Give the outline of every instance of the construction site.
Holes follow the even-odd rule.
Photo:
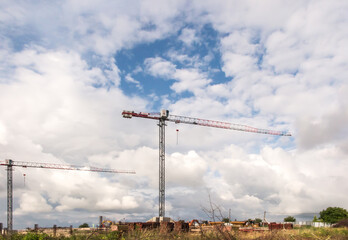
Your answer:
[[[120,174],[136,174],[135,170],[120,170],[95,167],[46,163],[28,162],[22,162],[9,159],[4,161],[0,161],[0,165],[5,166],[7,171],[7,225],[6,229],[0,222],[0,233],[4,236],[35,234],[56,238],[67,237],[65,238],[80,236],[89,238],[93,236],[97,239],[102,236],[107,236],[112,239],[120,239],[126,235],[132,239],[135,233],[148,234],[155,234],[151,238],[161,238],[158,234],[162,234],[163,239],[175,238],[176,234],[188,234],[188,239],[193,239],[198,236],[202,239],[238,239],[243,239],[251,234],[262,234],[256,236],[269,236],[269,232],[280,230],[291,230],[295,228],[299,229],[302,226],[289,222],[284,223],[268,222],[265,211],[263,219],[251,219],[239,221],[233,221],[229,218],[224,218],[221,214],[221,210],[215,205],[210,202],[211,209],[206,209],[209,219],[205,220],[191,219],[193,220],[181,220],[175,221],[166,215],[165,200],[166,187],[165,168],[165,131],[166,121],[173,122],[177,124],[182,123],[210,127],[272,135],[281,136],[292,136],[289,132],[262,129],[249,126],[209,120],[173,115],[169,115],[169,110],[163,110],[158,113],[136,113],[133,111],[123,111],[121,115],[125,118],[130,118],[135,117],[156,120],[159,127],[159,186],[158,215],[144,222],[135,222],[117,221],[100,216],[98,225],[92,227],[82,226],[74,229],[72,225],[68,227],[60,227],[56,225],[52,227],[41,227],[36,223],[33,228],[28,227],[23,230],[13,229],[13,167],[50,169],[72,171],[81,171],[98,172]],[[215,214],[220,211],[219,217]]]
[[[186,221],[182,220],[178,221],[174,221],[169,218],[165,218],[155,217],[145,222],[131,222],[111,221],[100,216],[98,225],[94,227],[85,227],[73,228],[73,226],[65,227],[60,227],[56,225],[52,227],[40,227],[37,223],[33,227],[22,230],[17,230],[12,233],[26,234],[29,233],[43,233],[54,237],[63,236],[71,236],[75,234],[83,234],[96,232],[101,233],[119,232],[128,234],[133,231],[147,231],[151,230],[169,233],[173,232],[176,233],[187,233],[198,234],[210,232],[217,230],[225,232],[260,232],[276,230],[293,229],[295,224],[291,223],[275,223],[259,222],[254,220],[238,221],[224,221],[226,222],[218,221],[215,222],[211,221],[194,219],[190,221]],[[0,224],[0,229],[3,235],[8,235],[7,229],[2,229],[2,224]]]
[[[234,221],[212,221],[198,220],[194,219],[190,221],[173,221],[169,218],[163,218],[155,217],[146,222],[131,222],[113,221],[100,216],[98,225],[93,227],[82,225],[78,228],[73,228],[73,226],[65,227],[60,227],[56,225],[52,227],[42,227],[37,224],[33,227],[15,231],[10,235],[4,230],[1,231],[4,238],[12,235],[16,239],[26,239],[25,236],[35,239],[113,239],[172,239],[229,239],[234,240],[257,239],[327,239],[327,235],[332,239],[340,240],[347,239],[348,231],[346,221],[342,221],[341,225],[337,224],[336,228],[311,228],[305,227],[292,223],[269,223],[258,220]],[[0,230],[2,226],[0,223]]]
[[[157,113],[147,113],[141,112],[137,113],[133,111],[123,111],[122,116],[129,119],[134,117],[148,119],[157,121],[159,128],[159,185],[158,216],[151,219],[146,222],[116,223],[113,221],[100,219],[97,230],[114,231],[127,231],[137,229],[151,229],[164,228],[170,231],[205,231],[214,228],[214,226],[224,226],[224,229],[230,229],[237,228],[241,231],[263,231],[266,229],[275,229],[292,228],[292,225],[286,225],[268,224],[265,220],[260,224],[250,220],[246,221],[222,222],[222,218],[220,221],[204,221],[192,220],[188,222],[180,221],[175,222],[165,215],[165,194],[166,190],[165,163],[165,130],[166,122],[173,122],[176,124],[187,124],[233,130],[262,134],[266,134],[280,136],[292,136],[289,132],[261,129],[244,125],[230,123],[203,119],[180,116],[174,115],[170,115],[168,110],[162,110]],[[92,167],[46,163],[28,162],[21,162],[8,159],[0,162],[0,165],[5,166],[7,171],[7,228],[3,228],[2,224],[0,225],[1,233],[10,234],[14,231],[13,226],[13,168],[17,167],[26,168],[36,168],[75,171],[85,171],[124,174],[135,174],[135,170],[124,170],[108,169],[96,167]],[[66,229],[58,228],[55,226],[50,230],[54,236],[60,231],[66,231]],[[38,226],[35,226],[33,230],[38,231]],[[72,227],[70,227],[68,232],[72,233]],[[215,215],[211,217],[215,220]]]
[[[245,0],[115,0],[86,1],[82,0],[0,0],[0,183],[0,240],[85,240],[114,239],[119,240],[164,239],[211,240],[215,239],[300,240],[348,240],[348,173],[348,0],[269,0],[265,1]]]

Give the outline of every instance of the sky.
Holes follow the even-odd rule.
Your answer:
[[[83,223],[98,224],[99,216],[118,221],[145,221],[158,214],[158,127],[156,121],[139,118],[128,119],[122,118],[121,111],[156,112],[166,108],[171,114],[250,125],[255,127],[291,132],[291,138],[180,124],[168,123],[166,129],[166,215],[176,220],[209,219],[204,209],[209,209],[209,198],[227,217],[230,208],[232,219],[262,218],[265,211],[267,220],[280,221],[288,215],[307,220],[328,206],[348,208],[348,124],[348,2],[344,0],[263,0],[209,0],[199,1],[177,0],[83,1],[79,0],[59,1],[18,1],[2,0],[0,4],[0,160],[6,160],[70,164],[136,171],[136,175],[14,168],[14,229],[38,226],[78,226]],[[6,227],[6,172],[3,166],[0,175],[0,220]]]

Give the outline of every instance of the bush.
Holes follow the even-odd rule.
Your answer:
[[[293,216],[289,216],[285,218],[284,217],[284,222],[296,222],[296,220]]]
[[[341,227],[345,227],[348,228],[348,218],[346,219],[341,220],[332,227],[336,227],[335,228]]]
[[[80,228],[88,228],[89,227],[88,223],[83,223],[83,224],[78,227]]]

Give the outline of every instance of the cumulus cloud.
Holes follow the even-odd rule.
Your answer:
[[[176,92],[179,93],[186,91],[189,91],[194,93],[198,93],[198,91],[210,83],[213,80],[207,78],[204,73],[199,72],[197,69],[177,69],[174,75],[174,78],[179,80],[170,87]]]
[[[185,45],[189,46],[197,42],[199,42],[199,38],[196,35],[196,31],[193,29],[186,28],[182,29],[182,31],[180,37],[179,35],[179,40],[183,42]]]
[[[309,148],[313,148],[319,147],[325,145],[335,145],[340,147],[343,151],[347,151],[347,140],[345,136],[348,130],[346,124],[348,119],[347,104],[346,96],[348,87],[344,85],[337,94],[338,98],[338,102],[335,108],[319,117],[310,116],[312,117],[299,118],[297,125],[299,131],[298,142],[298,146],[305,149]]]
[[[167,179],[169,186],[171,185],[185,187],[200,187],[205,185],[203,179],[208,167],[205,161],[194,151],[191,151],[186,154],[174,153],[167,158],[167,166],[168,170]]]
[[[19,215],[34,213],[42,213],[52,211],[52,207],[47,203],[46,199],[36,192],[28,192],[22,194],[19,201],[19,208],[16,209],[14,213],[15,217],[17,215]]]
[[[166,79],[173,79],[177,81],[171,85],[171,89],[177,93],[181,93],[187,91],[192,92],[196,94],[200,92],[200,90],[209,84],[212,80],[207,78],[206,74],[202,72],[196,68],[186,68],[180,69],[176,68],[174,64],[161,58],[157,57],[158,58],[149,58],[145,60],[145,64],[148,72],[152,75],[156,77],[162,77]]]
[[[230,146],[219,153],[211,152],[205,157],[213,170],[219,173],[218,177],[211,175],[210,184],[215,193],[215,201],[222,203],[225,206],[234,206],[234,214],[242,214],[239,209],[244,209],[241,211],[261,212],[266,208],[276,213],[298,213],[305,212],[311,209],[318,211],[326,206],[331,204],[336,201],[342,204],[342,195],[334,193],[344,175],[343,171],[339,169],[338,165],[346,165],[342,154],[338,149],[329,147],[325,149],[305,152],[297,152],[289,153],[279,148],[274,149],[266,147],[262,150],[260,155],[247,154],[244,150],[235,146]],[[316,166],[308,167],[312,163],[314,158],[316,162]],[[330,170],[325,172],[325,165],[330,165]],[[253,207],[245,208],[244,204],[249,205],[250,203]],[[314,201],[320,197],[320,202]]]
[[[135,80],[130,74],[127,74],[125,78],[125,79],[127,82],[135,84],[135,85],[140,91],[142,88],[142,87],[139,81]]]
[[[162,77],[167,79],[172,77],[172,76],[175,72],[175,65],[170,62],[163,59],[159,57],[155,57],[157,58],[149,58],[145,60],[145,65],[148,72],[152,75],[158,77]]]
[[[0,140],[0,144],[5,145],[7,144],[6,137],[6,131],[7,131],[5,126],[0,121],[0,136],[1,136]]]
[[[125,47],[131,47],[136,43],[153,41],[162,38],[170,33],[174,29],[179,29],[180,23],[173,20],[180,11],[177,9],[185,5],[185,1],[174,1],[164,4],[160,1],[155,0],[141,1],[135,0],[127,4],[118,2],[112,3],[104,1],[98,3],[88,2],[81,3],[66,1],[59,4],[52,2],[43,4],[39,2],[35,3],[24,3],[19,5],[10,1],[3,2],[2,7],[5,11],[3,20],[15,27],[19,30],[12,32],[8,28],[4,27],[4,31],[9,37],[15,39],[21,37],[29,37],[32,42],[42,45],[46,47],[55,48],[63,46],[69,49],[73,49],[83,53],[91,51],[99,55],[108,56]],[[157,8],[148,7],[156,5]],[[45,19],[45,21],[40,21],[37,19]]]
[[[120,119],[120,115],[123,108],[135,104],[139,106],[143,105],[144,101],[138,98],[129,98],[123,95],[121,91],[115,87],[109,89],[92,87],[96,84],[104,85],[109,79],[109,73],[105,73],[105,69],[97,68],[89,68],[86,62],[79,57],[75,52],[53,51],[41,49],[33,49],[15,53],[6,61],[11,63],[13,76],[1,85],[1,97],[0,104],[2,109],[1,116],[1,150],[3,159],[10,158],[16,161],[27,161],[76,164],[85,165],[87,156],[101,152],[115,145],[119,148],[122,144],[135,143],[121,140],[118,144],[111,136],[113,131],[120,132],[117,127],[112,130],[111,124],[115,118]],[[138,204],[133,196],[129,195],[125,192],[128,187],[119,185],[116,189],[107,187],[112,182],[97,175],[87,176],[71,174],[50,174],[49,170],[27,173],[27,190],[21,188],[19,198],[15,193],[15,202],[19,200],[19,207],[15,214],[23,216],[33,212],[66,211],[77,209],[109,211],[138,208]],[[16,183],[15,189],[23,185],[18,183],[21,177],[15,174]],[[100,188],[100,184],[105,185],[105,189]],[[113,195],[106,196],[107,191]],[[110,133],[100,135],[104,131]],[[4,188],[1,193],[6,195]],[[123,169],[130,169],[128,165]],[[117,99],[116,104],[112,100]]]
[[[245,124],[259,127],[292,131],[294,138],[284,138],[193,126],[167,124],[167,215],[179,218],[206,218],[200,207],[208,204],[208,196],[226,212],[228,208],[233,209],[234,219],[250,218],[264,211],[287,214],[319,211],[328,206],[348,207],[345,192],[348,147],[347,132],[347,45],[347,3],[343,1],[262,1],[209,1],[199,2],[146,0],[123,3],[103,1],[97,3],[69,1],[58,3],[27,2],[21,4],[11,1],[3,1],[0,5],[2,12],[0,19],[0,157],[23,161],[53,162],[136,170],[136,175],[103,175],[83,173],[19,169],[15,173],[15,214],[21,227],[39,220],[78,223],[79,217],[93,221],[100,215],[110,213],[112,217],[145,220],[158,212],[158,128],[155,121],[136,119],[121,119],[122,109],[155,112],[161,107],[166,107],[174,114]],[[149,43],[163,44],[161,50],[153,53],[150,45],[131,71],[114,59],[119,51]],[[149,83],[138,76],[142,74],[166,80],[159,84]],[[135,84],[137,91],[127,95],[126,84]],[[5,188],[0,186],[1,198],[5,203]],[[150,101],[139,97],[139,90],[150,98]],[[23,186],[23,173],[27,173],[26,186]],[[0,177],[4,182],[6,177],[2,170]],[[180,143],[176,144],[177,129]]]

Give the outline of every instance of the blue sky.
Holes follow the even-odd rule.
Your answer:
[[[120,115],[123,110],[157,112],[161,109],[168,109],[172,114],[242,124],[257,127],[291,132],[293,137],[280,137],[187,125],[168,124],[166,132],[166,180],[167,188],[166,215],[176,219],[206,219],[201,207],[207,205],[209,194],[226,215],[231,208],[233,217],[239,220],[263,216],[264,211],[269,212],[269,220],[280,222],[285,214],[310,219],[316,213],[330,206],[347,207],[347,178],[348,140],[347,136],[348,106],[347,64],[348,60],[347,1],[329,1],[238,1],[135,0],[129,1],[77,1],[1,1],[0,7],[0,159],[85,165],[119,169],[132,169],[138,173],[134,176],[120,174],[116,175],[19,169],[15,171],[15,195],[14,228],[23,228],[38,225],[78,225],[84,222],[97,224],[100,214],[112,220],[145,221],[158,213],[158,128],[155,121],[142,119],[125,119]],[[6,223],[6,189],[0,186],[0,222]],[[0,171],[0,181],[6,182],[5,171]],[[22,184],[26,173],[26,187]]]
[[[179,69],[184,69],[200,62],[206,62],[197,68],[212,80],[211,84],[217,84],[227,82],[232,78],[227,78],[221,68],[220,54],[218,50],[219,43],[218,34],[210,25],[205,25],[196,29],[195,26],[185,26],[178,31],[173,33],[166,38],[149,43],[139,44],[130,49],[126,49],[122,50],[115,55],[116,62],[121,74],[121,89],[127,94],[134,94],[139,95],[145,98],[154,94],[155,96],[170,95],[172,100],[193,97],[192,93],[186,91],[179,94],[173,94],[170,87],[175,80],[170,78],[166,79],[157,76],[153,76],[145,71],[146,67],[144,63],[147,58],[159,57],[168,60],[172,59],[172,63]],[[194,36],[189,36],[196,39],[190,40],[186,39],[186,41],[192,41],[189,45],[179,38],[186,31],[193,31]],[[161,108],[161,101],[155,101],[155,103],[152,107],[154,111]],[[137,82],[131,82],[127,81],[127,75],[133,78]],[[180,55],[182,59],[174,59],[175,55]],[[204,42],[199,40],[204,38]],[[209,60],[204,60],[204,58],[209,58]]]

